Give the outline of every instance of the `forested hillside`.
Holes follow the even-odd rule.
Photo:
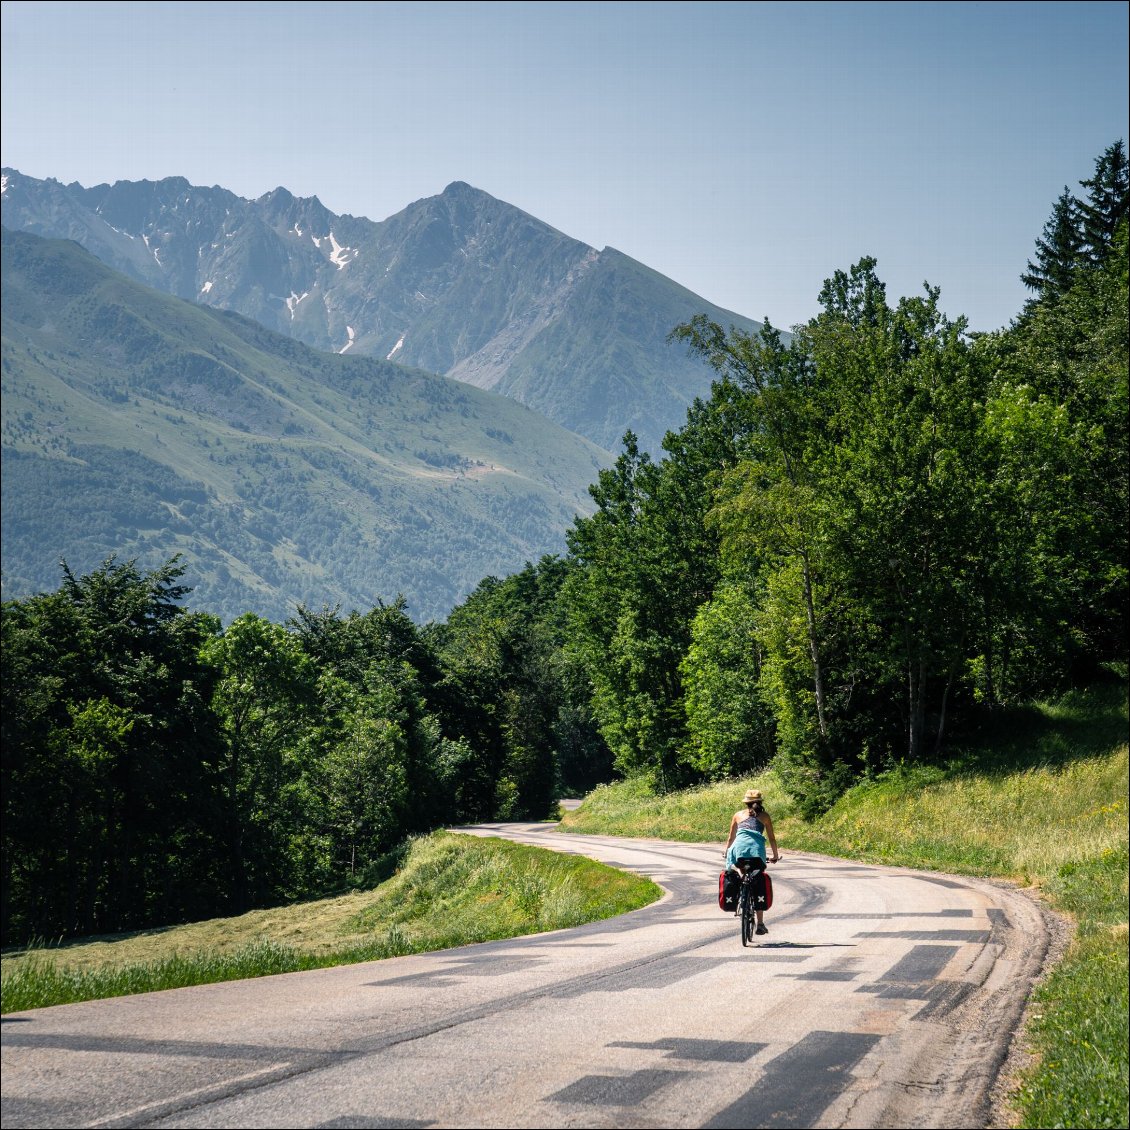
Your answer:
[[[576,523],[569,540],[574,568],[564,588],[567,648],[592,679],[594,715],[622,774],[651,773],[663,788],[750,769],[772,758],[804,810],[818,813],[861,774],[939,756],[950,732],[976,710],[1086,677],[1099,661],[1125,656],[1127,634],[1127,162],[1121,141],[1101,155],[1081,197],[1061,200],[1025,276],[1034,296],[1009,329],[974,337],[939,313],[937,290],[891,302],[871,258],[833,275],[820,292],[821,311],[786,344],[770,326],[754,336],[696,317],[673,333],[718,374],[712,398],[698,407],[657,464],[631,447],[598,479],[595,514]]]
[[[230,913],[359,885],[403,837],[438,825],[495,818],[542,818],[554,811],[560,775],[597,738],[558,677],[556,654],[533,619],[553,601],[563,567],[550,559],[507,582],[511,620],[504,620],[496,582],[488,582],[445,626],[420,629],[398,604],[380,605],[363,614],[304,610],[284,626],[247,613],[223,630],[215,616],[185,611],[178,565],[145,573],[115,562],[83,577],[67,573],[60,591],[3,605],[3,924],[5,941],[121,930]]]
[[[1128,455],[1127,160],[1119,142],[1098,157],[1093,176],[1059,201],[1025,275],[1033,297],[1007,329],[975,337],[939,312],[937,291],[890,301],[873,259],[834,273],[820,290],[820,313],[787,340],[770,326],[753,335],[698,316],[671,328],[672,336],[717,377],[655,461],[629,436],[615,465],[596,476],[592,514],[574,521],[565,557],[549,556],[504,579],[489,577],[442,623],[419,629],[396,603],[349,615],[302,609],[283,625],[248,614],[224,629],[214,616],[184,610],[177,565],[145,573],[118,563],[65,579],[60,591],[3,605],[4,938],[131,928],[280,901],[358,882],[405,833],[464,819],[547,816],[562,788],[582,789],[612,776],[647,776],[659,791],[773,764],[803,816],[824,812],[853,781],[888,767],[942,758],[949,737],[997,705],[1090,678],[1102,662],[1126,659]]]

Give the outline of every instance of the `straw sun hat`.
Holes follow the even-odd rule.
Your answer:
[[[762,794],[759,790],[750,789],[745,794],[742,803],[748,805],[763,799]]]

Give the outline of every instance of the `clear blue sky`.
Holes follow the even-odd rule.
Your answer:
[[[924,279],[942,288],[942,307],[982,330],[1005,325],[1027,294],[1018,279],[1059,193],[1090,174],[1102,149],[1128,134],[1128,27],[1126,3],[219,3],[4,3],[1,162],[34,177],[93,183],[176,175],[253,198],[281,184],[299,195],[317,195],[331,210],[382,219],[460,179],[598,248],[612,245],[724,307],[786,327],[811,316],[824,277],[870,253],[892,297],[919,292]]]

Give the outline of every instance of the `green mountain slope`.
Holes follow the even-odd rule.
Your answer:
[[[300,603],[363,609],[403,593],[419,620],[441,617],[486,574],[511,572],[529,559],[563,549],[563,534],[576,513],[590,510],[587,488],[610,454],[509,399],[445,378],[371,358],[322,353],[235,315],[171,298],[115,273],[77,245],[4,230],[3,246],[3,596],[7,599],[58,587],[61,557],[77,572],[87,571],[113,552],[147,566],[184,553],[193,604],[231,618],[247,610],[282,620]]]

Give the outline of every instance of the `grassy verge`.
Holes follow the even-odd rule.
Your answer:
[[[1037,990],[1025,1039],[1035,1058],[1013,1098],[1019,1125],[1031,1127],[1124,1127],[1128,1125],[1128,816],[1127,687],[1122,683],[1097,687],[1002,716],[959,751],[947,766],[899,770],[855,787],[818,821],[803,822],[772,770],[753,780],[729,781],[659,798],[635,781],[600,788],[563,821],[570,831],[723,842],[731,816],[747,786],[763,790],[782,852],[804,850],[879,863],[1006,879],[1038,888],[1053,908],[1074,918],[1078,930],[1067,956]]]
[[[437,833],[411,841],[398,873],[374,889],[334,898],[164,929],[6,954],[0,964],[3,1013],[64,1003],[365,961],[574,926],[641,907],[660,897],[660,889],[651,881],[581,858],[492,839]]]

